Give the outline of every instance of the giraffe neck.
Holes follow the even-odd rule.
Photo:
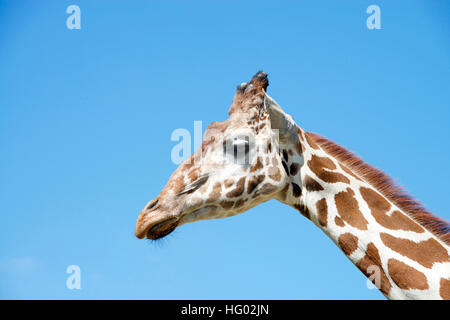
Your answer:
[[[298,136],[293,144],[281,148],[283,165],[290,178],[289,188],[282,193],[279,200],[295,208],[327,234],[344,253],[375,285],[385,296],[391,299],[450,299],[450,246],[390,201],[386,197],[363,178],[325,151],[320,145],[316,143],[311,135],[298,128]]]

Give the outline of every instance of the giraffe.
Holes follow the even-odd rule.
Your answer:
[[[271,199],[275,199],[295,209],[325,233],[360,271],[367,276],[388,299],[450,299],[450,228],[449,223],[431,214],[417,201],[412,198],[386,174],[364,162],[357,156],[324,137],[303,130],[294,121],[266,92],[269,84],[267,74],[260,71],[247,83],[238,86],[229,111],[229,118],[224,121],[211,123],[206,129],[201,147],[197,150],[176,169],[159,195],[145,206],[138,217],[135,234],[139,238],[158,239],[164,237],[181,225],[201,220],[229,217],[242,213],[259,204]]]

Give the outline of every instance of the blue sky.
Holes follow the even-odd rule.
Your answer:
[[[36,299],[385,299],[378,291],[366,289],[366,279],[319,229],[292,209],[272,200],[236,217],[185,225],[156,245],[133,237],[136,219],[143,206],[158,194],[177,165],[171,162],[171,133],[178,128],[193,130],[194,120],[202,120],[205,128],[212,121],[225,120],[237,84],[248,80],[260,68],[270,74],[269,92],[303,129],[327,136],[393,176],[434,213],[450,221],[448,206],[450,115],[450,3],[446,1],[86,1],[36,1],[0,0],[0,201],[2,205],[0,243],[0,298]],[[381,30],[366,29],[366,8],[373,3],[381,7]],[[81,267],[81,290],[66,289],[66,267],[75,264]],[[81,30],[66,29],[67,7],[73,3],[81,7]]]

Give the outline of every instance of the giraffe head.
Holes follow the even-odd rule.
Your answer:
[[[200,220],[220,218],[236,215],[272,198],[277,198],[289,184],[288,177],[282,163],[280,152],[280,143],[286,143],[292,130],[297,130],[292,118],[284,114],[279,106],[266,93],[268,82],[267,74],[259,71],[249,82],[239,85],[229,111],[229,118],[225,121],[211,123],[207,128],[200,148],[177,168],[160,194],[146,205],[138,217],[135,235],[140,238],[158,239],[172,232],[175,228],[184,224]]]

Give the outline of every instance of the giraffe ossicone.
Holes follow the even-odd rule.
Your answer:
[[[352,262],[370,279],[374,269],[380,271],[376,281],[378,289],[389,299],[450,299],[450,228],[447,222],[432,215],[415,200],[408,196],[382,172],[365,163],[359,158],[343,148],[324,138],[301,129],[266,92],[269,84],[267,74],[260,71],[248,82],[238,86],[226,121],[211,123],[207,128],[200,148],[177,168],[159,195],[145,206],[137,219],[136,234],[138,238],[158,239],[165,236],[181,225],[201,220],[222,218],[240,214],[261,203],[274,199],[293,207],[327,234]]]

